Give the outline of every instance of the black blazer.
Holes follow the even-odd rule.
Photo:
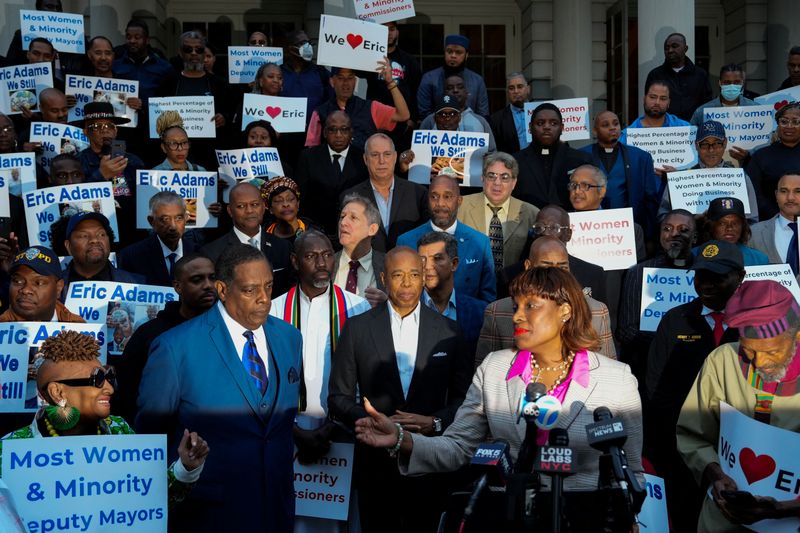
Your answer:
[[[512,154],[516,153],[520,150],[520,146],[512,111],[509,104],[492,114],[489,119],[489,123],[493,133],[496,142],[497,150]]]
[[[270,262],[273,272],[273,285],[272,298],[276,297],[288,291],[295,281],[290,262],[290,256],[291,248],[287,240],[265,233],[262,229],[261,236],[261,250]],[[228,246],[241,243],[232,228],[228,233],[204,246],[201,251],[216,263],[222,253]]]
[[[146,284],[171,287],[172,281],[169,275],[157,235],[153,233],[149,236],[124,248],[117,253],[117,260],[118,268],[128,272],[144,276]],[[195,231],[187,231],[182,238],[183,248],[183,254],[186,255],[199,249],[201,245],[199,237]]]
[[[603,303],[607,303],[606,279],[605,272],[602,267],[585,261],[569,254],[568,258],[570,271],[584,290],[589,296]],[[524,260],[519,261],[503,269],[497,273],[497,292],[498,300],[509,296],[509,286],[512,280],[518,275],[524,271]],[[526,245],[526,250],[529,250],[530,245]]]
[[[322,226],[328,235],[337,235],[340,206],[337,201],[343,191],[369,178],[363,155],[363,151],[351,144],[344,162],[341,178],[337,180],[330,157],[327,142],[317,146],[301,151],[294,177],[301,193],[300,200],[301,214],[310,217]]]
[[[390,218],[390,225],[388,234],[382,223],[372,242],[372,249],[385,252],[394,247],[399,236],[413,229],[429,220],[430,216],[428,202],[428,192],[426,187],[395,176]],[[355,192],[375,203],[374,195],[370,180],[367,180],[345,191],[340,199],[340,203],[345,195]]]
[[[556,204],[567,210],[571,209],[567,187],[569,180],[568,172],[584,164],[592,164],[591,155],[574,149],[562,142],[556,145],[550,175],[545,175],[543,156],[539,153],[540,148],[533,144],[527,148],[515,153],[514,157],[519,163],[519,177],[513,193],[514,197],[541,208],[549,204]]]

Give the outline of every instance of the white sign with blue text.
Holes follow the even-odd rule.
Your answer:
[[[0,170],[0,217],[10,217],[10,197],[9,199],[11,179],[10,172]]]
[[[183,120],[183,127],[189,138],[216,138],[214,98],[213,96],[173,96],[175,97],[153,98],[148,98],[149,112],[150,138],[158,138],[156,127],[157,119],[163,112],[170,110],[178,112]]]
[[[729,148],[736,147],[751,151],[770,144],[773,131],[776,127],[773,105],[757,105],[753,106],[704,108],[704,121],[712,120],[720,122],[724,126]]]
[[[81,54],[85,53],[84,26],[84,19],[82,15],[69,13],[32,10],[20,10],[20,26],[23,50],[28,50],[31,42],[34,38],[44,38],[50,41],[57,52],[66,53],[74,53]]]
[[[749,214],[751,210],[746,184],[745,173],[742,168],[704,168],[690,170],[670,172],[668,176],[668,186],[672,209],[685,209],[694,214],[700,214],[707,211],[710,202],[716,198],[733,197],[742,201],[745,213]]]
[[[526,124],[529,126],[533,112],[538,106],[544,103],[549,103],[554,105],[559,108],[562,116],[562,127],[560,139],[562,141],[590,139],[589,116],[589,109],[588,98],[584,97],[580,98],[564,99],[547,101],[527,102],[523,105],[526,115]],[[528,142],[532,142],[532,135],[529,127],[526,130],[526,135]]]
[[[567,248],[570,254],[589,262],[602,266],[606,270],[616,270],[625,269],[637,263],[635,233],[632,212],[631,208],[613,209],[577,212],[569,214],[572,231],[572,237],[567,244]]]
[[[669,310],[679,305],[693,301],[698,296],[694,287],[695,272],[681,269],[659,268],[643,268],[640,320],[639,330],[655,332],[661,319]]]
[[[771,106],[776,112],[782,107],[789,103],[800,101],[800,85],[797,85],[760,96],[755,98],[755,101],[759,104]]]
[[[649,474],[643,474],[646,482],[646,495],[641,509],[637,516],[639,529],[640,533],[664,533],[669,531],[669,523],[666,500],[667,496],[664,481],[662,478]]]
[[[263,64],[268,63],[282,64],[283,60],[283,49],[277,47],[228,46],[228,67],[229,83],[234,84],[246,84],[254,81],[258,70]]]
[[[331,443],[329,452],[323,457],[311,464],[301,464],[295,457],[294,466],[294,484],[296,515],[315,517],[333,520],[347,520],[349,507],[354,445],[349,443]]]
[[[40,92],[47,88],[53,87],[53,76],[51,63],[42,63],[26,64],[0,68],[0,112],[8,115],[21,113],[24,108],[34,111],[39,110],[38,101]]]
[[[751,266],[745,266],[746,273],[744,281],[771,280],[781,284],[789,290],[793,295],[798,303],[800,303],[800,287],[797,280],[788,264],[775,264]]]
[[[283,176],[284,172],[277,149],[263,147],[234,150],[216,150],[217,159],[219,164],[219,178],[228,184],[223,193],[223,201],[227,202],[230,188],[238,182],[251,180],[257,178],[268,180],[278,176]]]
[[[169,170],[137,170],[136,182],[137,194],[137,206],[136,223],[138,229],[149,229],[151,226],[147,218],[150,212],[149,203],[152,196],[161,191],[173,191],[179,195],[185,200],[187,212],[185,223],[187,229],[198,228],[212,228],[217,227],[217,217],[211,216],[208,210],[208,205],[217,201],[217,172],[178,171]]]
[[[21,152],[17,153],[0,154],[0,178],[8,183],[9,193],[19,197],[24,193],[37,189],[36,176],[36,161],[34,152]]]
[[[117,224],[116,207],[111,182],[92,182],[39,189],[26,193],[23,198],[26,221],[31,245],[40,245],[53,248],[51,241],[51,225],[63,216],[70,216],[84,212],[99,212],[107,217],[116,237],[119,233]]]
[[[451,176],[457,180],[460,186],[482,186],[481,180],[483,157],[488,152],[489,134],[482,133],[436,130],[415,130],[412,136],[412,142],[413,160],[410,165],[408,175],[410,181],[422,184],[429,184],[431,178],[443,173]]]
[[[65,94],[74,96],[77,102],[75,106],[70,108],[68,120],[71,122],[84,119],[83,109],[86,104],[92,102],[104,102],[112,104],[115,117],[127,118],[132,121],[119,127],[136,127],[138,120],[137,112],[126,104],[129,98],[138,98],[139,81],[87,76],[66,75]]]
[[[388,28],[380,24],[349,18],[322,14],[320,20],[319,41],[317,63],[323,65],[374,72],[379,63],[387,54]]]
[[[677,126],[675,127],[634,128],[626,128],[626,144],[639,148],[651,154],[656,168],[661,168],[665,166],[670,166],[680,170],[690,168],[699,162],[695,146],[696,126]]]
[[[242,130],[253,121],[262,120],[269,121],[272,127],[279,133],[302,132],[306,131],[307,97],[280,97],[246,93],[243,98],[242,121]]]
[[[413,0],[353,0],[355,9],[356,17],[361,20],[366,20],[381,24],[398,20],[411,18],[415,16],[415,10]]]
[[[101,435],[97,436],[61,436],[54,438],[11,439],[4,441],[2,459],[3,480],[9,488],[16,504],[17,510],[29,532],[78,531],[93,533],[111,531],[154,533],[167,532],[167,468],[166,435]]]
[[[89,146],[89,141],[81,128],[64,124],[48,122],[32,122],[30,132],[30,142],[41,144],[41,152],[37,157],[37,162],[49,172],[50,162],[55,156],[64,153],[75,155]]]

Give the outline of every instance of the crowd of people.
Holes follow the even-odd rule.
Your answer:
[[[800,103],[789,102],[775,111],[776,130],[771,144],[752,152],[730,144],[722,123],[704,118],[703,108],[754,106],[743,66],[726,64],[713,90],[707,73],[687,57],[686,37],[672,33],[664,42],[664,63],[648,74],[643,97],[643,114],[626,127],[614,110],[596,110],[591,123],[593,142],[577,149],[561,139],[565,124],[559,106],[542,102],[528,115],[532,86],[521,72],[507,74],[507,105],[491,110],[483,77],[466,66],[473,43],[462,34],[444,37],[442,65],[423,74],[416,59],[400,47],[402,24],[388,22],[388,53],[372,73],[315,64],[313,38],[297,29],[275,42],[259,31],[248,37],[249,46],[283,45],[283,63],[263,63],[252,83],[235,85],[213,72],[215,57],[202,33],[183,32],[173,59],[150,44],[147,23],[132,19],[120,44],[98,34],[86,39],[86,55],[59,53],[47,39],[33,39],[25,51],[18,32],[0,66],[47,62],[53,66],[54,86],[38,93],[36,105],[0,119],[0,155],[43,150],[30,136],[32,122],[66,123],[75,99],[64,94],[65,75],[74,74],[139,81],[139,94],[125,102],[139,117],[135,128],[107,102],[88,102],[78,122],[90,144],[78,153],[62,153],[36,169],[37,187],[111,182],[119,235],[99,210],[66,214],[50,226],[51,246],[31,246],[23,201],[11,194],[9,232],[0,235],[0,322],[84,322],[65,302],[72,283],[104,281],[175,288],[178,298],[161,309],[151,305],[140,323],[122,304],[106,318],[108,360],[101,363],[98,343],[76,332],[62,332],[43,343],[28,378],[37,388],[36,415],[0,415],[6,438],[44,438],[65,435],[160,433],[168,435],[170,527],[176,531],[435,531],[443,512],[454,513],[451,494],[470,484],[472,455],[486,440],[508,444],[511,460],[541,493],[551,493],[549,476],[532,476],[529,454],[556,434],[567,436],[575,455],[562,518],[573,531],[631,531],[643,494],[625,499],[629,516],[612,500],[592,498],[608,481],[603,457],[585,431],[606,408],[628,433],[615,449],[626,458],[630,484],[644,486],[644,472],[664,477],[672,531],[738,531],[758,520],[800,518],[798,500],[779,501],[757,492],[747,499],[718,458],[721,401],[762,423],[798,432],[800,308],[791,291],[773,280],[745,281],[747,267],[785,263],[800,280],[797,216],[800,212]],[[206,203],[217,228],[189,228],[197,212],[176,192],[160,191],[148,201],[148,230],[137,229],[136,170],[217,171],[216,149],[276,147],[285,176],[243,179]],[[674,167],[656,166],[650,153],[626,143],[629,129],[683,126],[696,125],[697,168],[743,168],[748,209],[740,197],[715,197],[701,215],[673,207],[667,185]],[[313,465],[337,442],[356,442],[348,521],[296,516],[292,459]],[[490,138],[479,187],[465,187],[445,169],[424,185],[408,180],[412,131],[422,129],[484,133]],[[636,261],[628,270],[608,270],[569,254],[570,214],[631,207]],[[640,328],[646,267],[691,271],[697,298],[666,311],[654,333]],[[159,138],[149,139],[148,101],[155,96],[213,96],[215,138],[191,139],[179,114],[166,111],[154,126]],[[265,119],[241,125],[244,94],[307,98],[306,132],[281,134]],[[518,410],[530,384],[538,384],[559,403],[557,422],[534,435]],[[800,85],[799,47],[790,49],[785,89]],[[36,0],[36,10],[62,11],[59,0]],[[367,79],[365,97],[356,95],[357,78]],[[536,511],[550,525],[548,505]],[[630,485],[612,478],[611,491]],[[58,256],[72,257],[64,269]]]

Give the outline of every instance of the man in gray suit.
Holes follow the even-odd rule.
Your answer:
[[[478,367],[486,356],[491,352],[514,347],[513,304],[511,297],[507,297],[489,304],[484,313],[484,320],[477,346],[475,357],[475,366]],[[551,236],[542,236],[531,245],[529,258],[524,262],[526,270],[535,267],[555,267],[569,271],[569,257],[565,246],[558,238]],[[591,314],[592,325],[598,334],[601,345],[599,352],[611,358],[616,359],[616,351],[610,327],[610,318],[608,310],[605,304],[585,295]]]
[[[751,228],[752,234],[748,245],[766,254],[771,264],[787,263],[791,266],[795,276],[798,276],[798,246],[797,217],[800,213],[800,171],[786,174],[779,179],[775,193],[779,213],[770,219],[754,224]]]

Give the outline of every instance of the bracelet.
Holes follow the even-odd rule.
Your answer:
[[[404,438],[404,432],[403,427],[399,423],[395,423],[395,425],[398,429],[399,432],[397,441],[393,447],[387,450],[390,457],[395,458],[400,449]]]
[[[387,89],[388,90],[390,91],[398,87],[398,85],[397,83],[393,81],[392,83],[386,85]]]

